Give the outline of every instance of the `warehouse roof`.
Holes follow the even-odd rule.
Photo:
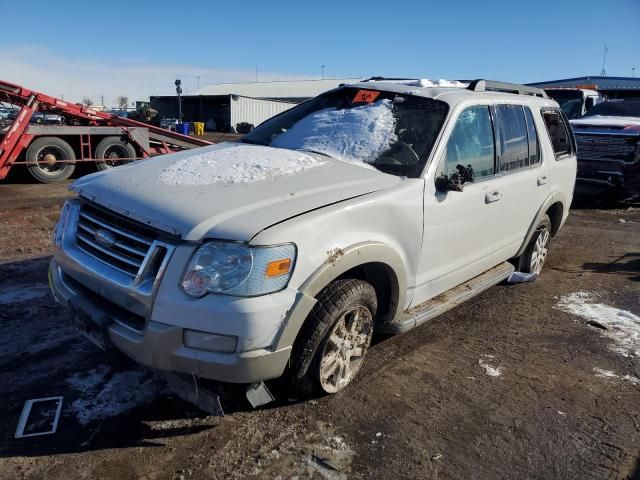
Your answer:
[[[209,85],[198,90],[197,95],[225,95],[234,94],[257,98],[268,98],[272,99],[283,98],[310,98],[329,90],[335,88],[341,84],[359,82],[360,78],[339,78],[337,79],[278,81],[241,83],[228,83]]]
[[[640,78],[624,77],[596,76],[579,77],[541,82],[529,83],[530,86],[543,87],[569,87],[579,85],[597,85],[598,89],[603,90],[640,90]]]

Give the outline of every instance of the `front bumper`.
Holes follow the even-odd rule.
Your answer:
[[[628,164],[623,164],[622,162],[582,160],[578,158],[578,163],[576,183],[576,193],[615,192],[633,193],[640,190],[640,166],[638,163]]]
[[[231,383],[249,383],[276,378],[282,375],[289,359],[291,349],[291,345],[275,350],[263,348],[244,352],[226,353],[219,353],[200,350],[187,347],[183,344],[183,327],[160,322],[150,319],[142,332],[132,328],[121,317],[123,313],[122,309],[99,297],[95,297],[85,291],[63,272],[54,258],[50,265],[49,275],[51,290],[57,302],[66,307],[81,313],[87,323],[98,331],[102,331],[109,344],[113,345],[135,361],[153,368],[188,373],[201,377]]]

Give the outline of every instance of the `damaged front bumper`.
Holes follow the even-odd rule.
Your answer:
[[[277,350],[259,349],[245,352],[223,353],[199,350],[184,345],[184,327],[171,325],[149,319],[142,332],[128,326],[131,322],[122,317],[130,313],[105,299],[88,291],[61,269],[54,258],[50,263],[49,275],[50,287],[57,302],[72,311],[76,325],[82,333],[103,349],[115,347],[137,362],[157,369],[187,373],[214,380],[233,383],[253,383],[281,376],[288,362],[291,349],[290,345]]]

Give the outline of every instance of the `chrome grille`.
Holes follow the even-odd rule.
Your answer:
[[[153,243],[157,238],[157,234],[152,230],[142,225],[113,213],[90,204],[82,204],[79,213],[76,232],[76,244],[79,249],[118,270],[132,277],[136,277],[140,271],[144,261],[152,247]]]
[[[636,152],[638,136],[622,135],[605,135],[583,134],[576,131],[575,134],[578,150],[578,158],[585,160],[619,160],[627,162],[633,162],[636,157]]]

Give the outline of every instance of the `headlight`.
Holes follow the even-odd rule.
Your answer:
[[[200,297],[210,293],[215,293],[240,296],[254,296],[267,294],[283,289],[289,281],[295,260],[295,245],[289,244],[267,247],[249,247],[241,243],[225,242],[218,241],[205,244],[195,252],[185,270],[182,281],[182,287],[186,293],[195,297]]]

